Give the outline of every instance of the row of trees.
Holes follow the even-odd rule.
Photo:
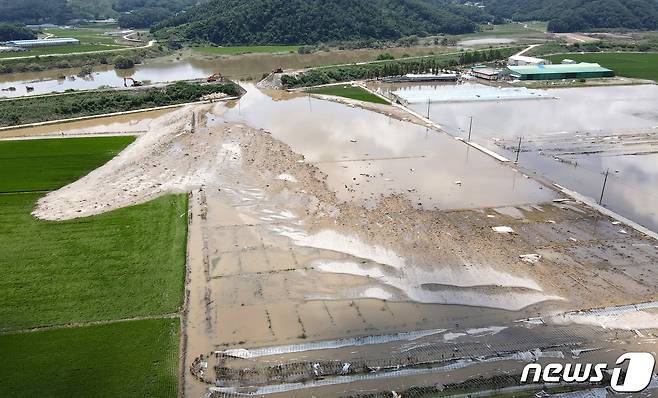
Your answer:
[[[17,40],[36,39],[37,36],[35,32],[22,26],[14,24],[0,23],[0,42],[5,41],[13,40]]]
[[[359,65],[314,68],[300,75],[295,76],[289,75],[282,75],[282,83],[289,88],[310,86],[362,79],[369,79],[392,76],[398,76],[410,73],[438,73],[442,70],[456,67],[460,65],[465,65],[488,61],[492,61],[506,58],[519,50],[515,48],[506,48],[504,49],[494,49],[462,53],[458,55],[440,55],[428,57],[403,59]]]
[[[232,96],[241,94],[238,86],[232,83],[202,85],[179,82],[160,89],[155,89],[135,91],[119,91],[83,92],[60,96],[52,97],[26,98],[0,102],[0,126],[5,126],[92,115],[124,111],[196,101],[205,95],[222,92]]]

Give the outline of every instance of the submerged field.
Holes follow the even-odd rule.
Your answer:
[[[236,55],[252,53],[282,53],[297,52],[300,46],[294,45],[281,46],[273,45],[268,46],[242,46],[220,47],[194,47],[193,50],[201,53],[223,55]]]
[[[306,90],[309,92],[315,94],[327,95],[343,97],[362,101],[383,104],[389,104],[389,102],[359,87],[340,85],[335,85],[333,86],[322,87]]]
[[[658,81],[658,53],[594,53],[576,54],[568,53],[554,55],[547,57],[554,63],[559,63],[564,59],[571,59],[578,62],[591,62],[598,63],[604,67],[614,70],[617,75],[634,78]]]
[[[0,142],[0,162],[3,172],[0,182],[0,271],[0,351],[13,360],[0,366],[0,396],[33,396],[38,393],[56,397],[79,396],[175,396],[177,392],[178,312],[182,302],[187,226],[187,196],[170,195],[136,206],[96,216],[61,222],[48,222],[35,219],[30,213],[45,190],[52,190],[75,180],[109,160],[132,141],[132,137],[98,137],[94,138],[56,139]],[[89,322],[110,322],[144,317],[153,319],[95,325]],[[49,327],[39,332],[26,330],[41,327]]]

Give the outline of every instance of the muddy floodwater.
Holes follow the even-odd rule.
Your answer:
[[[372,206],[382,197],[397,194],[405,196],[417,206],[426,209],[452,209],[536,203],[553,199],[554,193],[510,168],[501,166],[488,156],[442,133],[385,115],[358,108],[305,96],[275,100],[252,86],[248,86],[248,92],[238,105],[229,110],[224,117],[229,121],[245,123],[271,132],[274,137],[290,145],[296,152],[304,155],[306,161],[316,165],[327,174],[330,187],[337,192],[340,199]]]
[[[413,47],[376,50],[346,50],[323,52],[302,55],[294,53],[282,54],[249,54],[237,56],[211,57],[196,52],[179,60],[171,58],[147,60],[144,64],[129,70],[116,70],[109,66],[95,66],[92,75],[85,77],[75,76],[80,72],[79,68],[24,73],[0,74],[0,97],[11,97],[42,94],[53,92],[62,92],[69,89],[80,90],[93,89],[106,86],[111,87],[122,87],[124,77],[132,77],[137,80],[155,83],[204,78],[218,71],[228,78],[237,79],[251,78],[259,80],[264,73],[269,73],[275,68],[294,69],[323,65],[350,63],[374,60],[379,54],[387,52],[399,57],[404,54],[415,55],[423,55],[457,50],[444,47]],[[28,93],[25,86],[31,86],[35,90]],[[8,91],[9,87],[14,87],[16,91]]]
[[[149,130],[152,121],[157,118],[166,114],[172,111],[169,109],[159,110],[133,113],[129,114],[62,123],[51,124],[27,128],[0,130],[0,139],[13,139],[59,137],[76,137],[110,135],[139,135]]]
[[[455,393],[511,386],[519,389],[518,377],[526,362],[568,362],[577,356],[584,362],[613,362],[623,350],[652,351],[658,334],[658,304],[656,296],[658,249],[654,240],[584,205],[559,195],[508,164],[503,164],[443,132],[408,122],[398,108],[381,105],[370,111],[351,104],[277,92],[262,92],[246,84],[247,94],[237,102],[190,105],[141,119],[100,120],[99,124],[52,126],[38,133],[73,134],[141,131],[137,140],[116,157],[79,180],[40,199],[32,215],[51,221],[96,215],[174,192],[191,192],[185,303],[182,316],[183,388],[187,397],[273,396],[362,397],[364,392],[390,397],[393,390],[408,398],[443,391],[446,385],[471,379],[471,385],[452,387]]]
[[[658,152],[656,148],[658,129],[658,85],[649,84],[636,86],[573,88],[545,90],[553,99],[528,99],[431,103],[430,118],[443,126],[447,131],[456,136],[467,138],[471,116],[473,117],[472,140],[514,159],[519,137],[523,137],[519,164],[563,186],[599,200],[603,186],[606,170],[610,172],[603,198],[603,205],[653,230],[658,231]],[[426,91],[429,97],[446,88],[440,85],[419,87],[407,86],[386,86],[385,89],[408,90],[416,93]],[[409,106],[421,114],[427,114],[427,103],[416,103]]]

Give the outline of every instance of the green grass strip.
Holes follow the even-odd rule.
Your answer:
[[[307,90],[309,93],[326,95],[337,96],[368,102],[380,104],[390,104],[389,102],[359,87],[343,85],[334,85],[332,86],[320,87]]]
[[[2,245],[0,263],[0,331],[34,327],[162,314],[177,311],[182,301],[187,225],[187,195],[173,195],[162,197],[147,203],[91,217],[59,222],[46,222],[32,217],[31,213],[42,193],[0,193],[0,241]],[[73,181],[107,161],[132,141],[133,137],[98,137],[0,142],[0,166],[3,170],[0,185],[5,192],[42,189],[54,189]]]
[[[564,59],[571,59],[578,62],[583,62],[598,63],[602,66],[614,70],[617,75],[626,77],[658,81],[658,53],[587,53],[583,54],[577,53],[567,53],[547,57],[554,63],[559,63]]]
[[[173,195],[162,197],[141,205],[121,209],[92,217],[60,222],[48,222],[35,219],[30,214],[41,194],[2,194],[0,198],[0,239],[2,246],[0,263],[0,331],[101,320],[108,320],[176,312],[182,304],[187,227],[187,195]]]
[[[179,319],[156,319],[35,332],[0,336],[0,351],[4,357],[0,364],[0,396],[16,398],[47,397],[57,398],[82,397],[90,398],[101,397],[143,398],[148,397],[177,397],[179,329]]]
[[[12,141],[0,141],[0,168],[3,172],[0,178],[0,193],[46,190],[53,190],[72,182],[108,161],[117,154],[126,146],[135,141],[133,136],[116,137],[73,138]]]

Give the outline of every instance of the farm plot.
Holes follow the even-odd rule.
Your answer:
[[[571,59],[578,62],[589,62],[598,63],[604,67],[614,70],[617,75],[628,77],[658,81],[658,68],[655,67],[658,63],[658,53],[585,53],[583,54],[559,54],[548,57],[553,63],[558,63],[565,59]]]
[[[169,195],[147,203],[94,217],[80,218],[64,222],[48,222],[36,219],[30,214],[40,196],[77,179],[109,160],[132,141],[132,137],[94,137],[0,142],[0,163],[3,173],[0,183],[0,270],[0,291],[0,349],[8,360],[0,366],[0,396],[33,396],[37,393],[46,396],[150,396],[167,397],[177,395],[177,368],[179,324],[178,314],[182,301],[187,225],[187,196]]]

